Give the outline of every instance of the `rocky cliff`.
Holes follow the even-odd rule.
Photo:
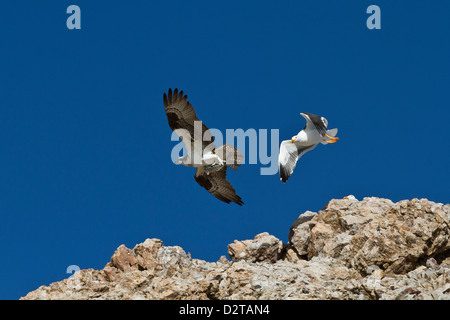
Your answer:
[[[406,200],[395,203],[387,199],[365,198],[361,201],[350,196],[345,199],[333,199],[318,213],[308,211],[300,215],[290,228],[289,241],[285,244],[275,237],[266,233],[257,234],[254,239],[234,242],[227,247],[231,262],[225,256],[215,262],[192,259],[180,246],[165,247],[160,239],[149,239],[129,250],[123,244],[116,250],[111,259],[102,270],[87,269],[76,272],[72,278],[41,287],[21,299],[450,299],[450,206],[421,199]]]

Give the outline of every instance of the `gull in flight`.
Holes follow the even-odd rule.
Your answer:
[[[294,136],[289,140],[285,140],[281,143],[278,163],[279,161],[279,169],[280,179],[284,184],[289,178],[293,172],[298,160],[307,152],[312,150],[320,143],[324,144],[335,143],[339,138],[335,137],[338,131],[338,128],[329,130],[327,129],[328,121],[323,117],[309,113],[299,113],[305,118],[307,122],[306,126],[295,136]]]

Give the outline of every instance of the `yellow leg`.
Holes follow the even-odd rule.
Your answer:
[[[325,133],[324,135],[332,140],[339,140],[339,138],[337,137],[332,137]]]
[[[334,143],[338,140],[340,139],[337,137],[332,137],[325,133],[324,135],[330,139],[332,140],[332,142],[328,141],[326,142],[333,143]]]

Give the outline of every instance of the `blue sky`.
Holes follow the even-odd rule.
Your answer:
[[[0,241],[2,252],[0,268],[0,299],[17,299],[38,286],[65,279],[67,266],[102,269],[120,243],[132,247],[148,238],[159,238],[167,245],[180,245],[195,258],[214,261],[227,254],[227,245],[236,239],[244,240],[266,231],[286,242],[291,224],[304,210],[318,211],[331,199],[353,194],[359,199],[368,196],[386,197],[396,201],[418,197],[449,203],[449,182],[450,52],[450,1],[355,1],[159,1],[45,1],[29,3],[10,1],[3,4],[0,13],[1,49],[0,54]],[[228,178],[245,203],[242,207],[220,202],[193,181],[194,169],[174,165],[169,157],[174,143],[163,108],[162,94],[170,87],[185,90],[202,121],[212,129],[279,129],[281,139],[289,139],[306,124],[299,112],[307,112],[326,116],[330,128],[339,127],[339,142],[331,145],[320,145],[302,158],[290,180],[282,185],[277,175],[260,176],[260,164],[242,166],[238,172],[229,172]],[[81,7],[81,30],[68,30],[66,9],[71,3]],[[371,3],[381,7],[381,30],[368,30],[366,9]]]

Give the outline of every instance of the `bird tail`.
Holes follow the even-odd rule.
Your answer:
[[[332,136],[330,137],[335,137],[337,135],[338,131],[338,129],[336,128],[328,130],[327,131],[327,135]],[[320,142],[323,144],[327,144],[327,142],[325,141]]]

